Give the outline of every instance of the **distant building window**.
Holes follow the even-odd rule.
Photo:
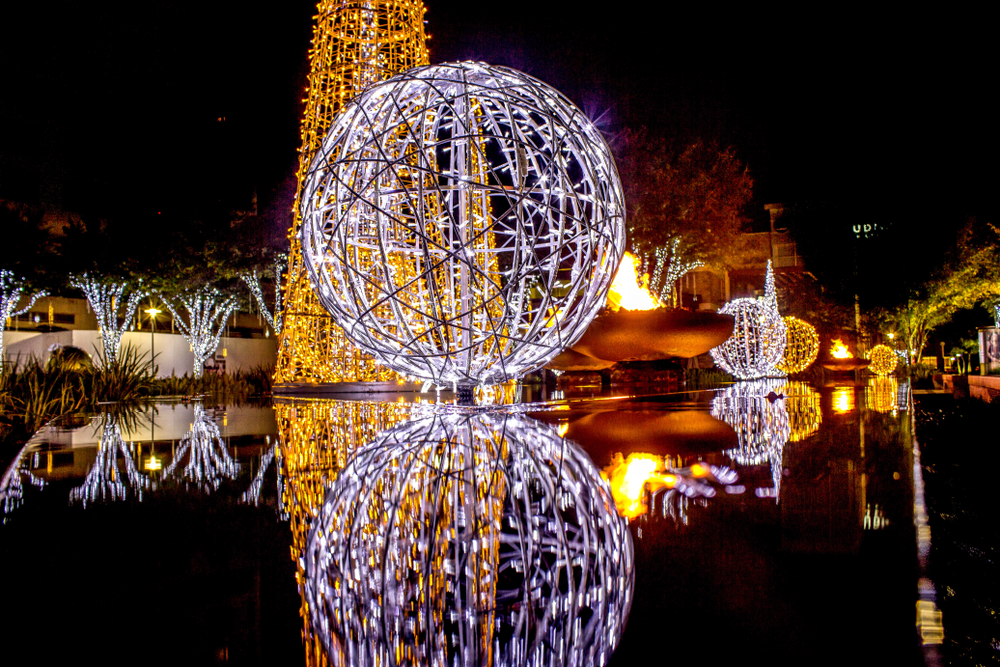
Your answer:
[[[67,324],[71,325],[75,324],[75,314],[67,314],[55,313],[53,318],[54,324]]]

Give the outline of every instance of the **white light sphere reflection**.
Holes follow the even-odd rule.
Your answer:
[[[313,163],[303,187],[301,237],[305,262],[320,301],[354,343],[400,374],[440,384],[499,384],[539,368],[578,339],[601,308],[624,248],[624,201],[618,171],[603,137],[581,111],[553,88],[516,70],[479,63],[461,62],[415,68],[371,87],[338,115]]]
[[[419,665],[446,667],[474,665],[604,665],[615,648],[630,609],[634,582],[633,544],[625,521],[617,514],[610,489],[586,455],[577,446],[560,438],[553,428],[518,414],[456,412],[434,413],[386,431],[349,461],[333,484],[311,529],[305,553],[305,591],[313,631],[323,643],[334,666]]]

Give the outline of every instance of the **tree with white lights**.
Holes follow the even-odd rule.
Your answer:
[[[47,284],[43,272],[51,263],[43,255],[49,252],[51,244],[47,242],[47,231],[42,227],[42,211],[20,203],[0,199],[0,228],[4,235],[4,241],[0,246],[0,366],[4,364],[3,335],[10,320],[28,311],[38,299],[48,294],[49,290],[43,288]]]
[[[70,285],[83,292],[97,319],[103,350],[103,359],[105,364],[112,364],[116,361],[122,336],[132,321],[140,300],[147,293],[140,288],[132,288],[129,282],[103,278],[91,273],[70,276]]]
[[[41,291],[25,294],[26,282],[7,269],[0,269],[0,368],[4,364],[3,341],[3,336],[8,320],[28,311],[38,298],[45,296],[47,292]],[[25,295],[27,299],[23,307],[18,307]]]
[[[255,267],[249,271],[240,272],[240,278],[246,283],[259,307],[260,311],[275,334],[280,334],[282,329],[281,276],[287,266],[287,259],[285,255],[278,255],[274,262],[273,270],[275,299],[273,312],[269,309],[262,291],[260,280],[261,274]]]
[[[696,141],[677,151],[663,138],[652,136],[644,129],[626,132],[619,142],[619,167],[626,193],[630,250],[643,260],[643,270],[650,274],[650,287],[664,300],[669,300],[677,280],[693,269],[706,265],[728,268],[740,262],[749,250],[741,237],[744,221],[741,210],[751,198],[753,182],[748,170],[736,157],[734,150]]]
[[[226,294],[211,285],[191,290],[185,290],[173,296],[160,293],[161,298],[173,316],[174,322],[181,334],[189,343],[194,354],[193,373],[195,378],[201,378],[205,361],[217,350],[228,319],[237,308],[239,302],[235,296]]]

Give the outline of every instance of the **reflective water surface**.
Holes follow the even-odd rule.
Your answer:
[[[487,409],[426,403],[284,399],[269,408],[168,404],[144,414],[106,414],[47,427],[27,445],[0,481],[4,525],[0,529],[8,608],[15,611],[5,630],[45,662],[88,657],[111,663],[213,662],[362,665],[625,665],[656,658],[718,664],[763,660],[775,664],[920,664],[922,654],[914,623],[918,575],[907,388],[887,379],[860,386],[817,387],[782,381],[743,383],[720,390],[645,397],[564,399]]]

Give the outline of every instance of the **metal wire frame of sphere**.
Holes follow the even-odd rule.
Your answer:
[[[867,368],[873,373],[880,376],[888,376],[894,372],[898,363],[898,358],[895,352],[889,347],[883,344],[880,344],[873,347],[870,351],[868,356],[871,363]]]
[[[721,308],[720,313],[733,315],[735,319],[733,334],[726,342],[710,351],[711,356],[720,367],[739,379],[756,379],[780,375],[777,367],[783,358],[786,341],[786,327],[771,299],[757,298],[741,298],[732,301]]]
[[[548,426],[517,414],[435,411],[387,431],[349,460],[330,489],[311,530],[305,554],[305,592],[314,633],[324,642],[332,663],[365,667],[390,664],[452,665],[517,664],[603,665],[614,650],[630,609],[634,583],[634,551],[626,523],[616,512],[610,489],[585,453]]]
[[[787,316],[783,318],[786,329],[786,342],[782,361],[776,367],[778,371],[787,374],[792,374],[804,371],[817,359],[820,346],[820,340],[815,328],[810,324],[793,316]]]
[[[506,382],[542,366],[579,338],[605,303],[607,291],[624,250],[624,199],[616,166],[604,139],[579,109],[551,87],[514,69],[464,62],[415,68],[371,88],[339,114],[313,164],[303,190],[301,237],[305,262],[321,302],[355,344],[398,373],[438,384],[490,384]]]

